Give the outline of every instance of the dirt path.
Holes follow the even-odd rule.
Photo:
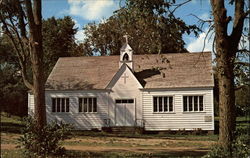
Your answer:
[[[127,152],[146,153],[169,152],[206,152],[210,149],[208,148],[215,143],[214,141],[192,140],[181,139],[167,138],[135,138],[113,137],[93,137],[88,136],[84,137],[81,137],[69,139],[64,141],[63,146],[68,150],[73,150],[93,152]],[[0,135],[3,141],[3,145],[1,141],[1,149],[8,150],[15,150],[17,145],[16,145],[15,141],[20,135],[10,135],[12,136],[4,135]]]
[[[1,150],[12,150],[16,149],[16,146],[18,145],[14,144],[1,144]]]
[[[73,146],[65,145],[64,147],[69,150],[87,151],[92,152],[130,152],[147,153],[165,152],[182,152],[191,151],[202,152],[206,152],[209,150],[207,149],[202,149],[191,147],[119,147],[99,146],[92,147],[88,146]]]
[[[207,141],[187,140],[183,139],[179,140],[168,138],[170,139],[154,138],[147,139],[145,138],[131,138],[109,137],[105,137],[101,138],[95,137],[87,137],[83,139],[79,138],[75,138],[71,139],[65,141],[66,144],[64,146],[66,149],[71,150],[87,151],[94,152],[106,152],[104,151],[120,152],[124,151],[145,153],[166,152],[195,151],[200,152],[204,152],[208,151],[209,147],[216,142],[212,141]],[[69,142],[70,145],[68,145]]]

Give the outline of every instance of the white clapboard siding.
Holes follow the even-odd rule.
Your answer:
[[[46,104],[47,118],[47,122],[58,121],[62,121],[62,122],[71,124],[76,128],[74,129],[89,130],[95,128],[102,129],[100,128],[104,126],[104,120],[108,118],[108,93],[103,91],[88,91],[90,92],[82,91],[46,91]],[[83,98],[81,97],[96,97],[97,99],[97,113],[87,113],[79,112],[79,98]],[[70,112],[60,113],[52,112],[52,97],[64,97],[69,98],[69,102]]]
[[[117,74],[114,77],[109,85],[109,88],[111,88],[110,97],[111,100],[110,101],[109,106],[110,104],[109,112],[111,121],[111,125],[115,125],[116,124],[115,119],[116,121],[116,117],[122,117],[124,116],[119,116],[115,114],[116,108],[115,110],[116,106],[115,100],[118,99],[134,99],[135,109],[135,121],[138,119],[142,119],[142,110],[141,93],[140,88],[142,88],[141,84],[140,84],[131,71],[127,66],[123,66],[125,67],[121,67]],[[126,74],[127,77],[125,82],[124,75]]]
[[[28,92],[28,115],[29,115],[33,116],[34,114],[35,109],[34,108],[34,95],[32,93]]]
[[[213,99],[213,90],[210,88],[205,89],[205,88],[196,89],[188,88],[190,89],[185,89],[167,90],[153,90],[143,91],[142,97],[143,103],[143,118],[145,122],[145,129],[148,130],[184,130],[182,129],[189,130],[194,130],[199,128],[203,130],[214,130]],[[183,112],[183,101],[182,99],[184,95],[203,95],[204,102],[204,112]],[[153,113],[153,96],[173,96],[174,109],[173,113]],[[211,116],[212,120],[209,122],[205,122],[205,116]]]

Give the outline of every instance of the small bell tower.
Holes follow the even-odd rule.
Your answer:
[[[133,70],[133,51],[131,47],[129,46],[128,41],[128,35],[124,35],[123,37],[125,38],[125,44],[121,47],[120,52],[120,56],[119,69],[124,63],[128,65],[127,66],[131,68],[132,72]]]

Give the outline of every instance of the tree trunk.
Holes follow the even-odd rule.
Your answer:
[[[220,121],[219,138],[219,142],[225,149],[229,149],[231,155],[232,153],[232,145],[234,137],[236,118],[235,96],[234,91],[234,62],[242,32],[243,29],[244,19],[246,15],[243,10],[244,8],[244,0],[238,0],[234,2],[235,8],[235,13],[232,32],[230,36],[228,34],[228,23],[233,19],[229,16],[227,16],[227,10],[224,5],[224,0],[211,0],[211,4],[213,12],[214,20],[215,34],[215,38],[217,67],[219,84],[219,109]]]
[[[42,55],[43,51],[42,48],[42,44],[41,40],[35,40],[33,41],[38,41],[40,42],[33,42],[31,58],[33,74],[33,92],[34,96],[35,112],[35,118],[38,124],[39,129],[40,128],[43,128],[46,123],[45,97],[44,80],[44,73],[42,59]],[[37,38],[36,36],[41,36],[38,34],[34,36],[34,39],[39,39],[39,37]]]
[[[231,149],[231,145],[233,140],[233,134],[235,130],[235,114],[234,102],[235,98],[234,93],[234,79],[233,68],[234,56],[235,52],[232,52],[231,43],[227,34],[227,27],[229,20],[227,16],[227,11],[224,6],[224,0],[211,0],[213,11],[215,30],[215,39],[216,49],[217,57],[216,55],[217,63],[217,68],[219,92],[219,117],[220,115],[219,124],[219,143],[226,149]]]
[[[234,87],[234,83],[233,64],[234,66],[232,59],[228,54],[230,54],[228,48],[224,48],[223,50],[217,48],[217,55],[218,53],[217,62],[218,70],[219,90],[219,117],[220,115],[219,124],[219,143],[225,148],[231,150],[231,145],[234,138],[235,124],[235,102]],[[218,41],[222,41],[219,38]]]
[[[42,25],[41,4],[41,0],[37,0],[33,1],[33,10],[31,1],[27,0],[25,0],[26,4],[27,14],[29,20],[30,42],[31,61],[32,65],[33,79],[33,92],[34,96],[35,112],[35,118],[38,124],[37,124],[40,129],[43,128],[46,123],[46,116],[45,99],[44,78],[43,61],[43,57],[42,36]]]

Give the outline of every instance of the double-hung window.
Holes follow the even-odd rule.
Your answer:
[[[90,97],[86,98],[79,98],[79,112],[89,113],[93,113],[97,112],[97,98],[93,97]]]
[[[154,96],[153,99],[153,112],[156,113],[173,112],[173,96]]]
[[[69,112],[69,98],[52,98],[52,112]]]
[[[203,96],[183,96],[183,111],[186,112],[203,112],[204,110],[203,100]]]

